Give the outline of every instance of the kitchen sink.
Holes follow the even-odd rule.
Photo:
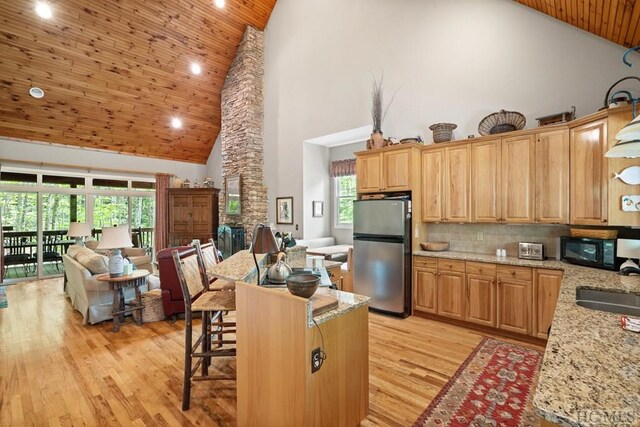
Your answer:
[[[576,291],[576,304],[586,308],[624,315],[640,316],[640,295],[588,289],[578,288]]]

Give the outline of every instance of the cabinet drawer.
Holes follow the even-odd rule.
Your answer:
[[[436,269],[437,267],[437,260],[433,258],[421,257],[414,257],[413,260],[413,267],[427,268],[432,269]]]
[[[533,280],[532,279],[532,269],[528,267],[502,266],[497,266],[497,274],[498,278],[505,279],[529,281]]]
[[[341,268],[338,264],[338,266],[331,267],[326,269],[327,273],[330,278],[330,280],[334,283],[341,279]]]
[[[483,263],[477,262],[466,262],[466,274],[473,274],[489,276],[496,276],[496,272],[497,266],[494,264]]]
[[[448,259],[437,259],[437,266],[439,270],[446,271],[465,272],[465,261],[454,260]]]

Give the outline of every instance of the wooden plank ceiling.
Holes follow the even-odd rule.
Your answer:
[[[626,47],[633,47],[640,44],[640,0],[515,0],[518,2],[567,23]]]
[[[263,30],[277,0],[227,0],[224,9],[217,9],[211,0],[112,0],[106,1],[50,0],[54,16],[47,21],[36,15],[33,0],[0,1],[0,136],[94,148],[158,158],[205,163],[220,129],[220,95],[224,80],[247,24]],[[46,96],[38,100],[28,95],[31,85],[44,89]],[[169,124],[174,115],[183,120],[183,129],[175,130]],[[202,74],[194,75],[189,71],[192,61],[202,65]]]

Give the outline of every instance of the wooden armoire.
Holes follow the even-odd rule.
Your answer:
[[[171,188],[169,192],[169,246],[181,246],[190,244],[193,239],[198,239],[205,244],[211,238],[216,239],[219,218],[218,213],[219,189],[213,188]]]

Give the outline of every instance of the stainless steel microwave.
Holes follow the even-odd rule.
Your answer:
[[[616,239],[610,239],[578,238],[576,237],[563,236],[561,239],[561,259],[567,262],[586,266],[604,269],[613,270],[617,270],[616,249]]]

